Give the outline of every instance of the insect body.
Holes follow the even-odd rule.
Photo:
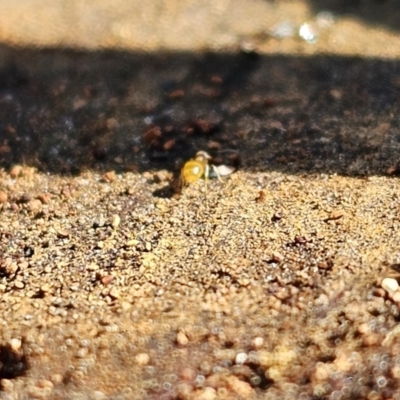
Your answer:
[[[213,165],[208,163],[210,159],[211,161],[211,156],[207,152],[203,151],[199,151],[194,158],[186,162],[181,171],[180,180],[181,186],[194,182],[198,180],[204,176],[205,182],[205,191],[207,194],[207,181],[209,177],[210,167],[214,170],[217,176],[221,181],[220,176],[217,168]]]

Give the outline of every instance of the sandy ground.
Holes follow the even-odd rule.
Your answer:
[[[0,169],[0,400],[51,399],[178,399],[182,400],[251,399],[400,399],[400,298],[399,161],[400,19],[395,1],[365,2],[214,1],[212,8],[194,0],[144,3],[138,2],[54,2],[38,1],[0,2]],[[219,180],[210,178],[207,194],[203,179],[176,191],[180,170],[200,149],[210,152],[213,164],[234,166],[236,172]],[[302,34],[308,41],[296,34],[304,23]]]

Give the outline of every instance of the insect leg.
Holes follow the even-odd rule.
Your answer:
[[[207,180],[208,182],[210,168],[208,164],[207,165],[206,163],[204,172],[205,186],[205,194],[207,197]]]
[[[211,166],[213,169],[213,170],[216,174],[219,181],[222,182],[221,176],[220,175],[218,171],[218,169],[215,165],[211,165]]]

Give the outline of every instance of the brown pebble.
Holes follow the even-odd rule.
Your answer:
[[[261,203],[265,201],[265,192],[262,190],[260,190],[256,198],[256,202],[259,203]]]
[[[386,293],[384,289],[380,288],[375,288],[373,291],[373,295],[377,297],[385,297],[386,295]]]
[[[186,381],[191,381],[195,379],[196,373],[194,369],[188,367],[184,367],[180,375],[183,380]]]
[[[21,203],[29,203],[32,199],[32,197],[30,193],[24,193],[18,198],[18,202]]]
[[[37,196],[37,199],[41,201],[41,203],[45,204],[49,204],[51,200],[51,195],[48,193],[42,193]]]
[[[9,145],[4,144],[0,146],[0,154],[4,154],[11,153],[11,149]],[[15,133],[15,129],[14,132],[12,133]]]
[[[179,90],[176,90],[170,93],[169,98],[172,99],[177,99],[181,98],[185,96],[185,92],[183,90],[177,89]]]
[[[221,145],[220,143],[212,140],[210,140],[207,144],[208,149],[216,149],[216,150],[220,149]]]
[[[8,199],[7,193],[3,191],[0,191],[0,203],[6,203]]]
[[[103,173],[102,179],[106,182],[110,183],[114,181],[115,181],[116,177],[115,171],[109,171],[104,174]]]
[[[317,267],[320,269],[328,269],[329,265],[328,266],[328,262],[324,261],[320,261],[322,262],[318,262]]]
[[[112,275],[105,275],[107,276],[103,276],[100,280],[103,285],[108,285],[114,278],[114,276]]]
[[[306,238],[302,236],[295,236],[295,239],[294,240],[296,244],[306,244],[308,242]]]
[[[20,176],[22,172],[22,166],[18,165],[16,165],[12,167],[9,174],[14,179]]]
[[[70,236],[70,232],[68,230],[64,229],[60,229],[58,230],[57,231],[57,236],[60,238],[68,238]]]
[[[220,84],[224,82],[223,81],[222,77],[217,75],[213,75],[211,78],[211,82],[216,84]]]
[[[168,151],[168,150],[172,149],[175,145],[176,141],[175,139],[171,139],[166,142],[165,142],[163,146],[164,150]]]
[[[143,139],[145,143],[149,145],[153,145],[157,143],[158,139],[161,138],[162,134],[160,127],[156,126],[151,128],[143,135]]]
[[[343,211],[339,210],[332,210],[329,215],[327,219],[324,221],[336,220],[340,219],[344,214]]]
[[[64,185],[61,189],[60,194],[66,198],[71,198],[72,196],[73,189],[72,188],[70,185]]]
[[[272,98],[265,98],[263,101],[264,106],[268,108],[271,108],[276,106],[276,100]]]
[[[272,222],[275,222],[281,220],[284,216],[282,212],[275,212],[272,218]]]
[[[280,253],[276,251],[274,252],[273,252],[271,256],[272,260],[276,262],[280,262],[284,260],[284,256]]]

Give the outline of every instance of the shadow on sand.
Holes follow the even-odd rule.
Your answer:
[[[239,151],[242,168],[255,171],[274,170],[296,173],[335,173],[353,176],[386,174],[389,167],[395,174],[400,146],[399,113],[400,61],[327,56],[312,57],[261,55],[250,53],[224,54],[158,53],[154,54],[117,51],[84,52],[67,49],[31,50],[2,46],[0,54],[3,61],[0,71],[0,166],[6,168],[19,163],[34,166],[46,172],[60,174],[75,174],[87,169],[134,171],[166,169],[175,170],[198,150],[205,149],[215,156],[231,151]]]

